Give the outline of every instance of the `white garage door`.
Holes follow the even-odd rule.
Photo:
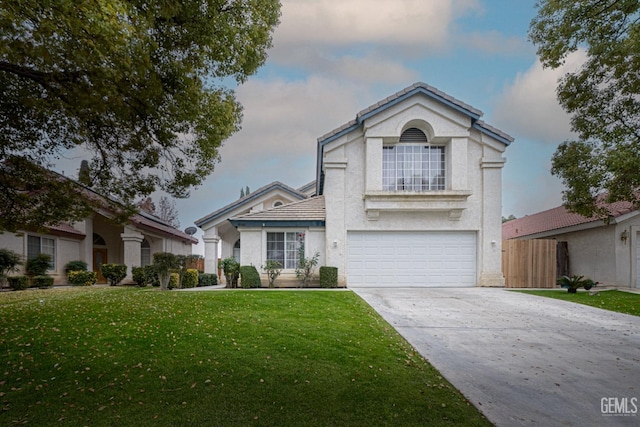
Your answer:
[[[423,287],[453,287],[476,286],[476,233],[472,232],[348,232],[347,237],[347,286],[387,287],[400,286]]]

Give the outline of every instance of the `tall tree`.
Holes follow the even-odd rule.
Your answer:
[[[558,83],[557,94],[560,104],[571,116],[571,126],[579,138],[561,143],[553,157],[552,173],[560,177],[566,186],[564,194],[565,203],[570,210],[587,216],[596,215],[604,216],[607,212],[596,202],[626,200],[639,204],[640,171],[640,3],[636,0],[542,0],[537,3],[538,13],[531,23],[529,36],[536,46],[541,62],[545,67],[556,68],[562,65],[570,53],[585,50],[586,60],[579,70],[566,74]]]
[[[174,227],[179,229],[180,225],[179,216],[176,204],[174,200],[170,200],[167,196],[162,196],[159,201],[157,210],[156,215],[160,218],[166,221]]]
[[[0,2],[0,212],[0,228],[12,230],[79,218],[88,211],[90,199],[81,191],[69,191],[68,184],[53,184],[45,168],[52,168],[58,159],[72,151],[90,159],[89,174],[94,190],[109,195],[129,207],[138,198],[160,189],[175,197],[185,197],[213,171],[222,142],[239,129],[242,108],[224,83],[232,79],[241,84],[264,63],[273,31],[279,20],[280,5],[278,0],[59,0],[13,0]],[[56,201],[56,209],[39,210],[50,201]],[[35,191],[48,199],[36,200],[30,195]]]

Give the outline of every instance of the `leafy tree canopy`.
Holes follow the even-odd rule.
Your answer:
[[[88,169],[83,167],[83,178],[92,184],[92,189],[130,206],[135,199],[160,189],[175,197],[185,197],[210,174],[219,158],[218,150],[225,139],[238,130],[241,119],[241,107],[224,83],[232,79],[241,84],[264,63],[273,31],[279,20],[280,3],[276,0],[14,0],[0,2],[0,212],[0,228],[10,230],[81,218],[90,206],[84,193],[65,184],[48,185],[52,178],[44,168],[53,166],[61,157],[78,152],[90,159]],[[55,202],[51,208],[36,212],[50,202]]]
[[[595,214],[605,216],[607,211],[597,205],[597,199],[611,202],[621,200],[633,201],[637,205],[639,201],[637,192],[640,186],[640,75],[640,3],[636,0],[542,0],[537,3],[538,15],[531,23],[529,36],[536,46],[542,64],[547,67],[556,68],[562,65],[570,53],[580,50],[586,52],[586,60],[579,70],[565,75],[558,83],[557,94],[560,104],[571,116],[571,126],[579,138],[561,143],[553,158],[552,173],[560,177],[567,187],[564,194],[565,203],[570,210],[588,216]]]

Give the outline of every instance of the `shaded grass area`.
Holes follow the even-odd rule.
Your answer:
[[[17,423],[103,426],[110,425],[163,426],[186,425],[231,425],[290,426],[451,425],[484,426],[491,424],[456,390],[358,296],[350,292],[285,291],[162,292],[154,289],[84,288],[0,293],[0,351],[3,368],[0,372],[0,426]]]
[[[565,291],[553,290],[537,290],[533,291],[516,291],[529,294],[569,301],[617,312],[640,316],[640,294],[619,291],[615,290],[605,291],[601,291],[596,295],[591,295],[587,292],[580,292],[571,294]]]

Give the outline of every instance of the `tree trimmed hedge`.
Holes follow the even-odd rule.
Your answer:
[[[319,272],[320,288],[336,288],[338,285],[338,267],[323,266],[319,268]]]
[[[262,286],[260,276],[255,266],[241,266],[239,271],[240,273],[240,279],[242,288],[248,289],[249,288],[258,288]]]
[[[97,281],[97,273],[92,271],[73,270],[68,272],[68,277],[69,283],[76,286],[90,286],[94,285]]]
[[[199,287],[206,286],[213,286],[218,284],[218,278],[216,274],[208,273],[200,273],[198,277],[198,285]]]
[[[7,278],[9,285],[12,289],[17,291],[19,290],[23,290],[29,288],[30,284],[29,276],[21,275],[19,276],[12,276]]]
[[[125,278],[127,273],[127,266],[122,264],[104,264],[100,266],[102,275],[108,280],[110,286],[115,286]]]
[[[33,287],[44,288],[48,288],[53,287],[54,283],[54,278],[51,276],[44,275],[40,275],[38,276],[34,276],[32,279],[32,285]]]
[[[198,270],[196,269],[187,269],[182,280],[182,288],[195,288],[198,284]]]

